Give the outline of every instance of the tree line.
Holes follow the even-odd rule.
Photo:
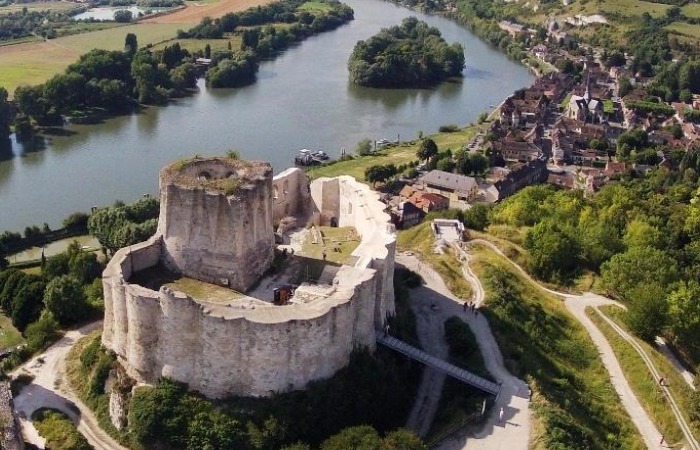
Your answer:
[[[136,104],[161,104],[170,97],[180,95],[195,87],[197,74],[191,55],[176,43],[161,50],[152,52],[147,49],[138,49],[137,38],[133,33],[126,36],[124,51],[111,51],[95,49],[81,56],[77,62],[69,66],[63,74],[56,75],[44,83],[36,86],[21,86],[16,89],[14,97],[16,108],[14,121],[19,138],[29,128],[29,123],[33,122],[41,126],[63,125],[63,115],[87,113],[98,110],[118,112],[131,108]]]
[[[403,20],[401,25],[383,29],[376,35],[365,41],[358,41],[348,61],[348,67],[351,82],[364,86],[389,88],[412,87],[424,87],[433,85],[448,78],[460,75],[465,64],[464,50],[460,43],[447,44],[437,29],[414,17],[408,17]]]

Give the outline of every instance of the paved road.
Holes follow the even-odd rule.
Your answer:
[[[97,450],[128,450],[116,442],[100,428],[93,414],[71,391],[65,378],[65,359],[69,351],[78,339],[82,338],[92,331],[102,326],[102,322],[95,322],[79,329],[67,332],[65,336],[39,356],[33,358],[13,372],[13,376],[23,373],[29,374],[35,377],[32,383],[25,387],[14,400],[15,409],[20,417],[23,435],[26,441],[44,449],[45,441],[39,435],[30,420],[32,413],[41,408],[52,408],[63,412],[69,416],[77,426],[79,432],[85,436],[90,444]],[[43,359],[43,363],[39,363],[39,358]]]
[[[429,265],[421,263],[415,256],[399,254],[396,259],[398,263],[420,274],[425,281],[425,285],[413,291],[411,297],[412,307],[416,312],[421,343],[427,351],[438,356],[447,355],[443,327],[444,321],[451,316],[459,316],[469,325],[476,338],[487,369],[495,378],[502,381],[502,391],[483,428],[473,435],[457,435],[441,443],[438,448],[442,450],[498,450],[524,450],[528,448],[530,427],[529,390],[525,383],[509,373],[504,366],[502,356],[485,318],[482,314],[477,315],[463,310],[462,300],[455,297],[449,290],[440,276]],[[415,431],[420,432],[430,426],[439,402],[442,386],[433,385],[436,381],[435,375],[426,374],[426,369],[409,422]],[[498,417],[500,408],[505,409],[502,422]],[[483,292],[478,285],[475,292]],[[433,311],[432,304],[435,304],[437,309]]]

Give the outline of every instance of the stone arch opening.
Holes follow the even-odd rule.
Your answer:
[[[279,189],[277,185],[274,185],[273,188],[273,199],[278,199],[279,197]]]
[[[207,181],[211,179],[212,178],[211,174],[207,171],[203,171],[199,173],[197,177],[199,181]]]
[[[330,226],[333,227],[338,227],[338,221],[336,217],[331,217],[330,220]]]

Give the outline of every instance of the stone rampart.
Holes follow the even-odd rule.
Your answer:
[[[329,285],[303,284],[296,289],[292,302],[282,307],[263,302],[219,304],[194,299],[164,286],[155,291],[129,281],[134,273],[173,260],[172,241],[162,233],[193,226],[191,222],[180,224],[173,219],[187,220],[186,209],[171,192],[165,195],[161,208],[176,207],[179,215],[161,213],[168,223],[159,225],[159,232],[148,241],[118,250],[103,273],[105,308],[103,344],[115,352],[127,374],[139,382],[151,383],[164,376],[187,383],[191,389],[211,397],[225,397],[231,395],[260,396],[302,388],[310,381],[329,377],[348,363],[353,349],[359,345],[375,350],[375,329],[382,329],[387,316],[394,313],[393,280],[395,232],[376,193],[350,177],[317,180],[308,189],[305,175],[299,171],[288,171],[274,182],[290,186],[284,204],[296,214],[317,211],[319,220],[330,221],[333,216],[339,226],[355,226],[362,241],[353,254],[353,264],[340,267]],[[188,192],[184,197],[191,200],[198,197]],[[167,190],[175,184],[168,182],[163,188]],[[190,235],[188,243],[196,242]]]
[[[138,381],[153,382],[162,376],[188,383],[190,388],[212,397],[235,395],[265,396],[270,394],[304,387],[309,381],[328,377],[347,364],[352,349],[357,345],[375,348],[374,332],[375,328],[376,271],[345,266],[340,269],[333,286],[328,286],[322,294],[313,291],[316,287],[300,285],[298,295],[318,298],[312,301],[280,307],[272,305],[246,309],[197,302],[183,294],[164,287],[157,292],[123,280],[119,269],[131,267],[132,261],[161,246],[158,239],[152,239],[147,245],[137,249],[126,248],[119,251],[104,276],[106,302],[103,344],[115,352],[129,375]]]

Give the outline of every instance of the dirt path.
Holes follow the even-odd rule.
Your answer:
[[[396,259],[398,263],[418,273],[423,277],[425,285],[414,290],[411,296],[412,307],[417,315],[419,336],[425,349],[436,356],[443,357],[447,355],[447,347],[444,341],[443,323],[450,316],[459,316],[469,325],[476,338],[487,369],[496,379],[502,381],[502,390],[483,428],[473,435],[459,435],[443,441],[438,448],[442,450],[464,449],[471,450],[493,449],[524,450],[528,448],[529,434],[529,391],[526,384],[509,373],[504,366],[502,356],[484,316],[464,311],[462,301],[451,293],[440,276],[430,266],[419,261],[414,255],[399,254]],[[435,386],[436,378],[425,370],[424,375],[409,423],[415,431],[427,430],[432,422],[439,403],[442,386]],[[474,292],[483,292],[477,280]],[[498,418],[500,407],[504,410],[503,421]],[[437,309],[432,308],[433,303]]]
[[[545,287],[531,277],[523,268],[503,254],[495,245],[485,240],[476,239],[472,241],[486,245],[508,261],[530,281],[541,289],[545,291],[563,298],[567,308],[585,328],[591,337],[599,351],[602,360],[610,375],[611,381],[621,399],[623,405],[649,448],[655,448],[659,446],[661,434],[649,417],[629,385],[609,343],[602,333],[585,314],[585,308],[590,306],[624,339],[636,350],[647,366],[654,379],[659,379],[660,375],[647,354],[635,339],[599,310],[598,306],[613,305],[624,308],[622,304],[611,299],[592,293],[586,293],[579,295],[558,292]],[[700,450],[700,445],[695,439],[689,426],[685,420],[668,388],[664,387],[664,391],[679,425],[691,449]],[[676,362],[675,367],[679,368],[680,364]]]
[[[32,383],[23,388],[21,392],[14,400],[15,409],[20,417],[23,435],[27,441],[36,445],[40,448],[44,448],[45,442],[39,435],[30,420],[32,414],[37,410],[45,407],[55,409],[63,412],[69,416],[77,426],[79,432],[85,436],[90,444],[97,450],[126,450],[100,428],[91,410],[78,400],[71,390],[65,378],[65,360],[68,353],[77,340],[85,336],[102,325],[102,322],[95,322],[79,329],[69,331],[61,339],[42,354],[35,357],[13,372],[13,376],[23,373],[34,376]]]
[[[585,313],[585,308],[589,306],[593,307],[614,304],[614,302],[603,297],[586,294],[582,296],[566,296],[565,301],[566,307],[572,314],[584,327],[590,336],[598,350],[600,357],[610,376],[611,381],[622,403],[641,435],[648,448],[656,448],[659,444],[661,434],[640,403],[626,379],[623,371],[608,341],[602,333]]]

